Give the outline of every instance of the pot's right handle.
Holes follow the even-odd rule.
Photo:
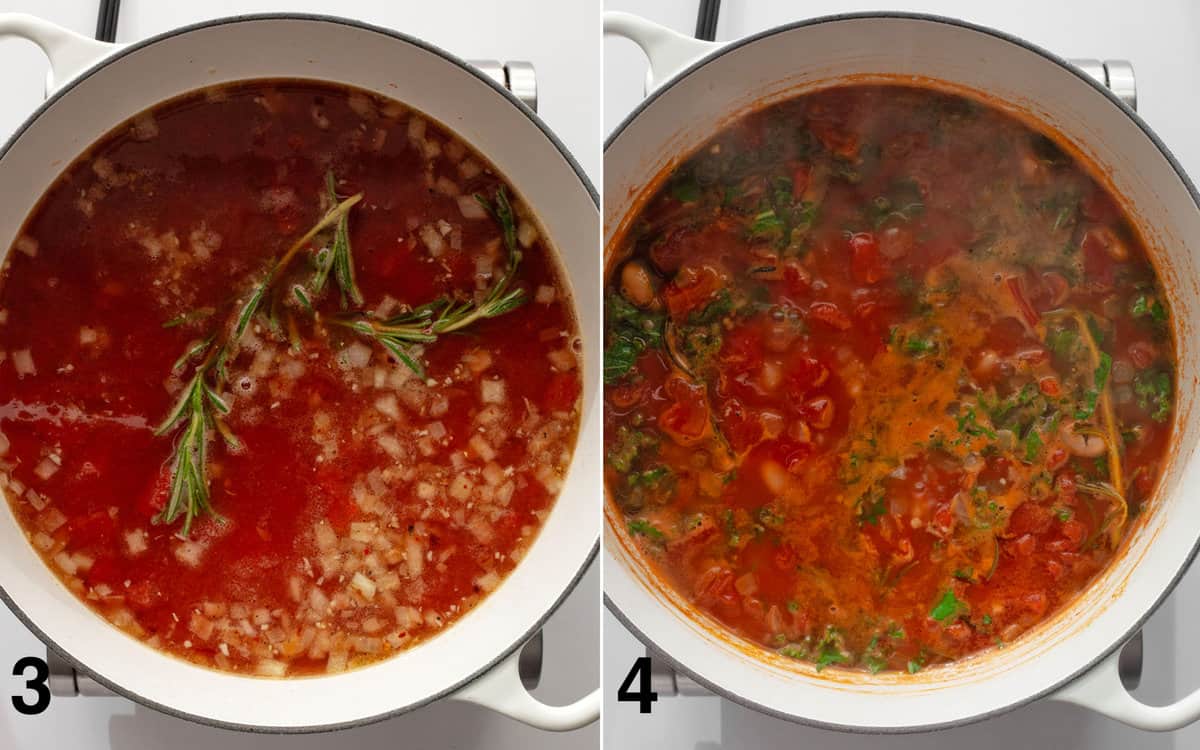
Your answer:
[[[1117,649],[1089,671],[1049,697],[1050,700],[1073,703],[1139,729],[1155,731],[1167,731],[1184,727],[1200,719],[1200,690],[1195,691],[1176,702],[1162,706],[1153,706],[1142,703],[1133,697],[1122,684],[1118,668],[1121,649]]]
[[[623,12],[610,11],[603,14],[604,32],[627,38],[637,44],[647,56],[650,66],[647,74],[646,93],[649,93],[688,65],[723,45],[719,43],[698,40],[636,15]]]
[[[593,722],[600,718],[601,700],[599,688],[570,704],[559,706],[545,704],[533,696],[522,683],[519,668],[520,648],[490,670],[450,696],[450,700],[474,703],[540,729],[555,731],[567,731],[577,729]]]
[[[46,94],[50,93],[112,52],[118,45],[98,41],[32,15],[20,13],[0,13],[0,38],[13,36],[35,42],[43,51],[51,63],[46,82]]]

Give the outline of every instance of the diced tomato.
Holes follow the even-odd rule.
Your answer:
[[[914,244],[914,239],[911,230],[904,226],[892,226],[883,229],[878,238],[879,251],[882,256],[891,260],[897,260],[909,254]]]
[[[1157,358],[1157,350],[1153,344],[1145,341],[1137,341],[1129,345],[1128,352],[1134,366],[1139,369],[1144,369],[1150,367]]]
[[[863,284],[875,284],[884,278],[886,270],[882,264],[877,241],[873,233],[867,232],[860,232],[851,236],[849,243],[851,254],[851,272],[856,281]]]
[[[720,566],[712,566],[705,571],[696,579],[694,589],[697,600],[702,606],[713,606],[720,603],[731,604],[736,601],[737,595],[733,586],[734,574],[727,568]]]
[[[1111,223],[1119,217],[1119,210],[1112,198],[1103,190],[1096,187],[1080,201],[1080,210],[1084,217],[1090,221],[1103,224]]]
[[[810,356],[801,355],[791,358],[787,364],[787,371],[785,376],[786,392],[791,402],[797,406],[807,396],[816,388],[820,387],[827,382],[830,374],[829,369],[818,360]]]
[[[720,276],[713,268],[707,266],[697,269],[684,269],[669,283],[662,289],[662,295],[671,316],[679,321],[686,318],[689,313],[699,308],[710,300],[722,286]]]
[[[627,379],[619,383],[606,387],[606,396],[610,404],[621,411],[630,409],[640,403],[645,394],[648,381],[641,379]]]
[[[852,158],[857,155],[859,148],[859,138],[853,133],[848,131],[842,123],[826,119],[810,119],[808,124],[810,132],[817,137],[828,150],[839,156],[846,158]]]
[[[790,259],[789,261],[785,263],[784,272],[784,282],[788,293],[794,300],[808,294],[811,289],[811,278],[807,271],[801,266]]]
[[[543,396],[543,407],[550,412],[567,412],[573,409],[580,394],[581,384],[575,373],[567,372],[565,373],[558,373],[551,377]]]
[[[1032,327],[1037,325],[1040,320],[1040,316],[1027,299],[1024,293],[1021,280],[1018,276],[1011,276],[1006,279],[1007,287],[1024,319]]]
[[[1018,506],[1013,512],[1006,531],[1013,536],[1020,536],[1026,534],[1042,534],[1050,528],[1053,518],[1050,510],[1035,502],[1027,501]]]
[[[762,367],[764,356],[764,349],[761,331],[757,328],[750,326],[742,326],[735,329],[726,335],[720,357],[722,368],[733,375],[755,371]]]
[[[658,416],[658,426],[680,445],[688,446],[696,444],[711,434],[710,412],[704,386],[690,383],[680,376],[671,376],[664,386],[664,391],[672,403]]]
[[[755,414],[749,414],[738,399],[729,399],[723,406],[720,420],[721,430],[733,450],[740,453],[745,451],[752,447],[763,439],[763,430],[762,423]]]
[[[1071,518],[1062,524],[1062,533],[1064,537],[1071,545],[1073,549],[1078,547],[1087,535],[1087,530],[1085,525],[1079,521]]]
[[[1043,394],[1052,398],[1057,397],[1061,394],[1061,387],[1057,378],[1053,376],[1045,376],[1038,380],[1039,389]]]
[[[1030,556],[1036,550],[1036,541],[1033,535],[1027,533],[1006,544],[1006,548],[1014,557],[1023,558]]]
[[[719,528],[710,516],[703,515],[695,525],[688,529],[682,537],[671,542],[668,547],[669,551],[673,554],[688,555],[693,555],[719,534]]]
[[[1109,249],[1109,242],[1110,234],[1093,227],[1086,232],[1081,243],[1085,274],[1085,279],[1090,286],[1106,289],[1112,288],[1115,277],[1115,267]]]
[[[695,231],[689,228],[675,228],[666,234],[663,238],[652,245],[649,251],[650,258],[654,265],[660,272],[670,275],[675,274],[681,267],[690,254],[691,247],[694,243]]]
[[[801,200],[805,193],[809,184],[811,172],[811,165],[804,163],[796,165],[793,169],[792,176],[793,183],[792,188],[793,199],[797,201]]]
[[[834,302],[814,302],[809,308],[808,313],[809,317],[839,331],[848,330],[851,326],[851,321]]]
[[[789,544],[781,544],[775,551],[772,556],[772,562],[776,569],[785,572],[790,572],[794,570],[799,560],[799,556],[795,549]]]

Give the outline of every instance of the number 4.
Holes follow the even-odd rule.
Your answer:
[[[651,714],[652,704],[658,700],[658,694],[651,689],[651,659],[647,657],[639,657],[635,661],[631,669],[618,689],[616,698],[621,702],[637,702],[639,706],[639,712],[643,714]],[[630,690],[635,677],[639,677],[638,688],[636,692]]]

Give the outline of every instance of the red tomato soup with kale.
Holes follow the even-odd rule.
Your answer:
[[[567,285],[531,213],[486,159],[452,133],[397,102],[329,84],[262,80],[219,87],[165,103],[109,133],[63,173],[30,216],[7,256],[0,288],[0,482],[30,542],[71,591],[111,623],[159,650],[220,670],[278,676],[341,671],[400,652],[448,627],[501,584],[531,544],[556,499],[573,450],[580,414],[579,338]]]
[[[677,591],[732,631],[780,654],[816,665],[913,672],[1012,641],[1066,605],[1106,567],[1151,497],[1168,454],[1175,370],[1168,299],[1132,223],[1091,171],[1040,131],[972,99],[915,87],[844,86],[792,99],[738,120],[671,172],[618,240],[605,302],[605,482],[635,546]]]

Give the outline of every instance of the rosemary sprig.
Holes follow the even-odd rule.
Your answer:
[[[363,305],[363,297],[357,285],[348,229],[348,215],[343,214],[336,223],[332,245],[317,252],[314,263],[316,271],[307,291],[308,298],[318,296],[323,290],[331,270],[339,288],[342,308],[346,309],[350,303],[357,307]],[[329,170],[326,174],[326,184],[327,194],[331,204],[338,205],[340,198],[336,191],[336,184],[333,172]],[[311,308],[311,304],[305,296],[297,295],[306,308]]]
[[[381,320],[368,313],[351,314],[330,318],[329,323],[347,328],[376,342],[420,376],[424,376],[423,369],[408,350],[412,343],[431,343],[441,335],[458,331],[480,320],[497,317],[518,308],[526,301],[523,288],[509,289],[523,255],[517,245],[514,214],[505,190],[502,185],[497,191],[494,205],[481,195],[474,196],[501,226],[503,241],[508,253],[505,269],[481,301],[459,300],[452,297],[443,297],[392,317]]]
[[[220,394],[226,380],[226,363],[236,356],[238,343],[270,293],[274,283],[283,273],[297,254],[319,233],[334,225],[344,241],[347,262],[349,262],[347,216],[350,209],[362,199],[361,193],[334,204],[312,228],[290,246],[283,256],[270,264],[264,277],[251,291],[245,301],[233,311],[228,323],[205,338],[189,345],[171,369],[181,375],[191,361],[200,360],[169,414],[155,430],[156,436],[165,436],[183,427],[170,462],[170,486],[168,498],[161,512],[153,519],[155,523],[172,524],[183,515],[184,521],[178,536],[186,538],[195,519],[205,513],[215,513],[211,507],[207,463],[209,429],[215,429],[231,451],[240,449],[241,443],[222,419],[231,410]],[[293,322],[289,317],[289,333],[294,343],[297,338]],[[269,313],[275,310],[276,300],[272,297]],[[186,318],[179,321],[176,325],[191,321]],[[348,278],[353,282],[352,271]],[[354,298],[356,290],[349,295]]]

